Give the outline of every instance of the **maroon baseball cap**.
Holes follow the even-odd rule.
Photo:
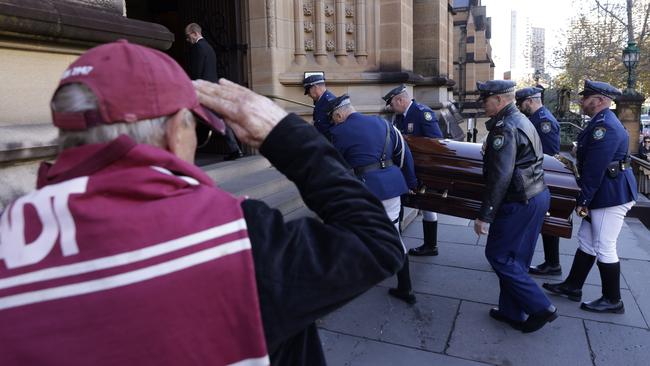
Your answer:
[[[100,124],[125,123],[165,116],[173,114],[184,108],[189,109],[203,122],[214,130],[223,134],[225,130],[225,125],[222,119],[208,109],[200,105],[191,81],[182,68],[169,56],[159,51],[142,46],[128,43],[125,39],[95,47],[82,54],[64,73],[57,89],[66,84],[81,83],[88,87],[96,96],[99,110],[76,112],[52,112],[54,125],[64,130],[83,130]]]

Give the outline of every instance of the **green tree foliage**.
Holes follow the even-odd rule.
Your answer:
[[[636,69],[637,79],[637,85],[636,89],[646,95],[650,95],[650,44],[648,15],[650,14],[650,0],[582,0],[585,10],[579,14],[572,20],[571,25],[566,33],[566,47],[554,51],[554,66],[564,69],[552,83],[558,87],[566,87],[575,91],[581,89],[583,80],[588,79],[605,81],[622,89],[626,87],[627,81],[627,71],[622,61],[622,51],[627,45],[629,39],[636,41],[641,51],[640,62]]]

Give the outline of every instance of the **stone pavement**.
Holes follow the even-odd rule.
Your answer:
[[[329,365],[371,366],[392,365],[522,365],[530,366],[585,365],[650,365],[650,232],[638,219],[626,218],[618,243],[622,272],[621,285],[626,314],[594,314],[579,309],[579,303],[552,295],[548,296],[558,309],[560,317],[536,333],[524,334],[490,318],[487,311],[498,302],[498,279],[484,257],[485,236],[477,243],[472,224],[469,220],[439,215],[439,241],[440,255],[436,257],[411,257],[411,274],[418,301],[413,307],[387,295],[387,289],[396,285],[395,277],[390,278],[319,322],[320,334]],[[574,219],[574,238],[559,241],[563,276],[533,277],[537,282],[559,282],[568,274],[577,245],[575,235],[580,219]],[[593,300],[601,295],[599,272],[594,264],[583,291],[583,300]],[[408,247],[418,246],[422,240],[421,216],[402,233]],[[541,236],[532,263],[543,262]]]

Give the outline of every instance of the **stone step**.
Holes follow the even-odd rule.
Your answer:
[[[238,196],[245,196],[250,198],[261,199],[274,193],[294,186],[294,184],[290,181],[281,173],[271,167],[267,167],[243,176],[236,177],[219,184],[219,187]]]
[[[258,172],[262,169],[272,167],[269,161],[260,155],[255,155],[242,158],[232,161],[227,161],[206,165],[201,167],[218,185],[228,181],[253,173]]]

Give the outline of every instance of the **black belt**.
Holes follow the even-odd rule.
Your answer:
[[[393,165],[393,161],[387,158],[387,151],[389,147],[390,141],[390,131],[391,127],[386,120],[383,120],[386,128],[385,144],[384,145],[381,157],[379,162],[370,164],[364,166],[353,168],[353,171],[356,176],[359,177],[364,174],[375,170],[384,169]]]
[[[375,163],[359,167],[353,168],[354,174],[357,176],[359,176],[374,170],[384,169],[393,165],[394,165],[392,160],[382,160],[382,161]]]

